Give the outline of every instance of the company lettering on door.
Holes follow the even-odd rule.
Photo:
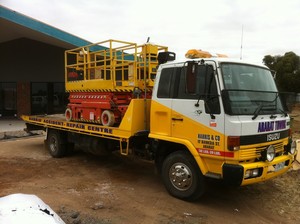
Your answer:
[[[215,149],[215,146],[220,146],[220,136],[218,135],[201,134],[198,134],[198,143],[201,144],[202,144],[202,148],[209,149]]]

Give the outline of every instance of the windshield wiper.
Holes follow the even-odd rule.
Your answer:
[[[287,112],[281,109],[279,109],[280,112],[284,114],[285,118],[286,117],[288,116]]]
[[[257,108],[254,113],[253,118],[252,116],[252,120],[255,120],[257,117],[259,113],[263,107],[263,106],[262,102]]]
[[[195,105],[195,107],[199,107],[199,102],[202,98],[204,101],[204,103],[207,109],[207,111],[210,115],[211,119],[215,119],[215,115],[213,114],[208,102],[214,99],[219,97],[219,95],[211,95],[213,96],[207,95],[199,95],[199,97]]]
[[[278,109],[278,111],[275,111],[281,113],[285,116],[283,117],[286,117],[288,116],[287,112],[281,109]],[[274,119],[278,117],[276,115],[272,114],[270,117],[270,119]]]
[[[199,107],[199,104],[200,100],[205,98],[207,96],[203,94],[201,96],[200,94],[196,103],[195,102],[195,107]]]
[[[264,104],[262,101],[261,103],[256,109],[253,115],[252,120],[254,120],[258,117],[259,113],[262,109],[263,107],[268,106],[272,106],[270,105],[264,105]],[[275,102],[276,104],[276,101],[279,96],[279,95],[277,92],[276,95],[275,99],[271,101],[267,101],[268,103],[272,103]],[[280,109],[279,108],[280,112],[282,112],[286,117],[287,115],[287,113]],[[270,117],[271,119],[275,119],[276,117],[275,115],[271,115]],[[277,107],[276,105],[278,104],[273,105],[276,107]]]
[[[265,104],[261,103],[256,109],[254,112],[252,119],[253,120],[255,120],[258,116],[260,112],[263,108],[268,107],[265,110],[273,110],[273,112],[275,108],[271,109],[273,108],[268,108],[273,106],[268,104]],[[284,111],[280,109],[276,110],[275,113],[279,110],[279,112],[283,113],[285,117],[289,115]],[[273,114],[271,114],[270,117],[270,119],[275,119],[277,116]],[[275,106],[277,105],[272,105],[274,106]]]

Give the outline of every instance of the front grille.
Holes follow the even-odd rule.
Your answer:
[[[265,146],[253,148],[249,148],[241,149],[239,152],[239,160],[242,161],[250,161],[255,160],[259,161],[261,157],[261,152],[269,146],[270,145],[265,145]],[[284,152],[284,147],[282,142],[275,144],[272,145],[275,147],[276,153],[276,157],[282,155]]]

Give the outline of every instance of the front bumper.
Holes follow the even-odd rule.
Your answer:
[[[277,157],[271,162],[261,162],[246,163],[234,164],[224,163],[222,168],[223,172],[223,178],[225,182],[231,185],[237,186],[241,186],[256,183],[270,179],[280,175],[288,171],[294,161],[295,155],[284,155]],[[258,176],[254,177],[246,177],[246,171],[254,169],[259,169]]]

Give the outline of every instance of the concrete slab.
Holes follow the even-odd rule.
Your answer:
[[[0,121],[0,140],[7,139],[17,138],[30,136],[33,135],[38,135],[43,134],[43,131],[33,131],[30,133],[25,132],[24,130],[26,127],[25,122],[22,120],[15,118],[9,119],[5,118],[1,118]]]
[[[6,132],[19,131],[23,131],[26,126],[24,121],[19,119],[0,119],[0,132]]]

